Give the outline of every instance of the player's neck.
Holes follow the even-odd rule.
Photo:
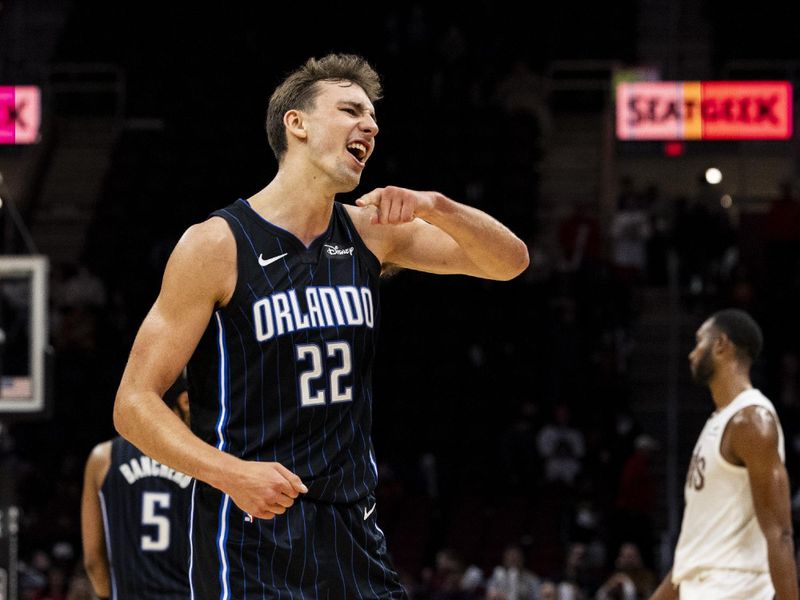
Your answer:
[[[744,391],[753,387],[748,373],[744,372],[735,366],[732,365],[727,368],[724,368],[717,371],[712,379],[709,383],[709,387],[715,405],[718,410],[723,408],[730,404],[736,397]]]
[[[333,205],[334,195],[316,187],[307,180],[298,180],[289,174],[279,172],[267,186],[248,199],[252,208],[270,222],[290,232],[307,245],[326,230],[329,224]]]

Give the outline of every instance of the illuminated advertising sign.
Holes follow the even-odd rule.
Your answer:
[[[30,144],[38,142],[41,117],[41,102],[40,89],[35,86],[0,86],[0,144]]]
[[[787,81],[715,81],[711,82],[644,82],[620,83],[616,90],[616,126],[617,138],[623,140],[741,140],[745,139],[784,140],[793,136],[792,87]]]

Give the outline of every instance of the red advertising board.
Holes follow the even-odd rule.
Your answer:
[[[0,144],[29,144],[38,142],[41,119],[41,102],[40,89],[35,86],[0,86]]]
[[[706,82],[647,82],[619,83],[616,92],[616,130],[618,139],[625,140],[783,140],[791,138],[793,131],[792,87],[788,81],[712,81]]]

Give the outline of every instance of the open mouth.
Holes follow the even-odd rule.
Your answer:
[[[347,145],[347,151],[356,158],[359,162],[363,162],[367,155],[367,149],[365,145],[359,142],[354,142]]]

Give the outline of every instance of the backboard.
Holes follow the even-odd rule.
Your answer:
[[[0,256],[0,415],[7,414],[28,415],[44,412],[46,405],[45,353],[48,335],[47,316],[47,283],[48,259],[43,256],[7,256]]]

